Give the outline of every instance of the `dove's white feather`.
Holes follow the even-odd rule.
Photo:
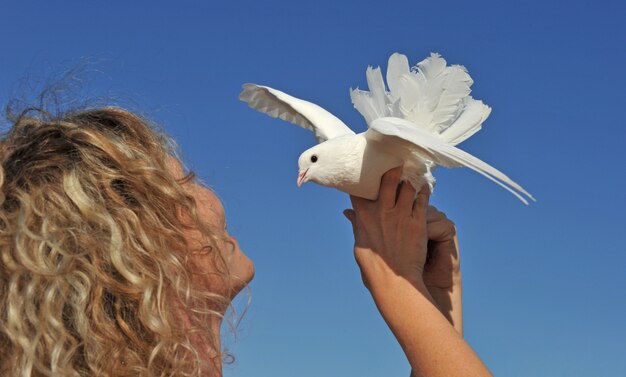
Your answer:
[[[417,105],[413,110],[418,113],[427,112],[433,113],[437,107],[441,95],[444,90],[444,85],[446,82],[446,76],[445,72],[446,68],[446,61],[437,54],[431,54],[430,57],[417,64],[418,71],[415,76],[423,76],[423,79],[419,79],[418,82],[423,86],[422,95]],[[411,120],[411,114],[406,118]],[[429,128],[433,129],[432,122]]]
[[[435,136],[416,127],[410,122],[404,119],[387,117],[374,120],[365,134],[367,138],[369,133],[374,132],[403,139],[411,143],[416,147],[420,149],[419,155],[422,156],[425,152],[431,156],[431,160],[441,165],[448,166],[453,165],[449,162],[454,162],[456,166],[465,166],[479,173],[503,187],[512,193],[527,205],[527,200],[518,193],[522,193],[534,201],[534,197],[503,173],[475,157],[459,149]],[[379,136],[375,135],[377,140],[381,140]]]
[[[387,81],[390,91],[386,93],[387,105],[385,111],[381,111],[381,87],[384,91],[384,83],[379,79],[380,75],[377,69],[368,68],[367,75],[370,92],[361,90],[353,91],[351,95],[355,107],[365,118],[368,124],[378,118],[389,116],[410,120],[417,127],[430,132],[455,145],[477,132],[490,113],[490,108],[469,96],[473,81],[463,66],[457,65],[448,66],[445,60],[438,54],[434,53],[416,65],[413,69],[409,69],[408,60],[405,55],[395,53],[389,59],[387,73]]]
[[[442,85],[438,94],[438,100],[434,110],[431,129],[438,133],[450,127],[458,118],[464,110],[466,100],[470,92],[471,79],[463,67],[458,66],[447,67]]]
[[[443,140],[453,145],[457,145],[468,138],[481,129],[482,124],[489,115],[492,109],[481,101],[471,98],[467,98],[464,110],[452,125],[442,131],[439,135]]]
[[[358,89],[351,89],[350,94],[354,107],[362,114],[368,123],[377,118],[388,116],[392,116],[390,103],[380,68],[367,67],[366,76],[369,91],[365,91]]]
[[[375,119],[380,117],[374,103],[371,98],[372,94],[368,91],[364,91],[357,88],[358,89],[351,89],[350,92],[351,100],[354,106],[362,115],[365,119],[368,124]]]
[[[243,101],[247,102],[249,106],[270,116],[279,118],[298,125],[314,132],[316,140],[320,143],[333,138],[345,135],[354,135],[354,132],[349,128],[339,119],[318,105],[291,96],[281,91],[271,88],[254,84],[243,84],[243,90],[239,97]]]
[[[391,102],[395,102],[399,99],[398,95],[400,88],[400,81],[402,76],[410,74],[410,69],[408,59],[405,55],[397,53],[393,53],[390,57],[388,61],[387,74],[386,76],[389,89]],[[399,116],[399,114],[391,114],[395,116]]]
[[[411,119],[416,125],[426,127],[429,122],[429,119],[417,119],[416,117],[415,110],[424,96],[424,77],[412,71],[408,74],[402,75],[399,79],[397,85],[398,89],[396,94],[392,94],[393,97],[399,98],[399,108],[401,112],[399,117],[406,118],[411,117]]]
[[[421,74],[423,74],[426,79],[431,80],[436,78],[442,74],[446,68],[447,62],[437,53],[431,53],[431,55],[417,64],[417,68],[418,68]]]
[[[380,68],[367,67],[366,76],[369,91],[371,95],[371,102],[373,103],[373,107],[378,117],[389,116],[387,106],[388,102],[387,93]]]

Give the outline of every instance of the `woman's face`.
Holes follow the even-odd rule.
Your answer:
[[[221,254],[221,258],[216,258],[210,253],[201,252],[202,243],[200,238],[201,234],[198,230],[187,231],[187,237],[192,249],[200,252],[194,253],[192,261],[194,268],[194,283],[204,285],[209,291],[232,299],[239,292],[251,281],[254,275],[254,267],[252,262],[241,250],[235,238],[227,234],[224,209],[220,201],[212,191],[190,180],[183,185],[186,191],[196,199],[198,215],[207,223],[214,228],[220,239],[217,251]],[[180,178],[184,176],[180,163],[172,157],[168,162],[168,166],[174,171],[176,178]],[[227,273],[229,277],[227,282],[223,278],[220,274],[213,274],[214,272]]]

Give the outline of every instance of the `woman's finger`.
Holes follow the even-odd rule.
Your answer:
[[[401,166],[392,169],[386,172],[382,177],[380,188],[379,199],[381,206],[385,209],[390,209],[394,207],[396,202],[396,197],[397,189],[400,179],[402,167]]]
[[[353,232],[355,236],[356,234],[356,213],[351,209],[345,209],[343,212],[344,216],[349,220],[352,226]]]
[[[350,199],[353,209],[357,212],[361,211],[367,204],[371,202],[371,201],[366,199],[350,195]]]
[[[428,239],[431,241],[437,241],[452,240],[456,232],[454,223],[447,219],[439,220],[428,224],[427,229]]]
[[[407,181],[402,181],[401,185],[396,206],[401,212],[406,213],[407,217],[411,215],[413,200],[414,202],[416,192],[415,189],[411,183]]]
[[[437,208],[431,205],[429,205],[427,209],[426,215],[426,219],[428,223],[445,219],[447,218],[445,214],[437,209]]]
[[[420,190],[413,204],[413,217],[417,219],[423,218],[425,219],[428,206],[428,202],[430,194],[430,190],[428,184],[424,184]]]

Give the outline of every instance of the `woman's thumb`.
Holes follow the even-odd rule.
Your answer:
[[[354,231],[356,230],[355,227],[356,214],[355,214],[354,210],[350,209],[345,209],[343,212],[344,216],[349,220],[352,225]]]

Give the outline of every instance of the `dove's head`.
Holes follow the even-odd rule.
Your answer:
[[[355,165],[358,160],[351,152],[351,148],[348,147],[347,143],[338,138],[326,141],[315,146],[303,152],[300,156],[298,162],[299,171],[298,174],[297,185],[300,186],[307,181],[311,181],[325,186],[338,187],[347,180],[355,173]]]

